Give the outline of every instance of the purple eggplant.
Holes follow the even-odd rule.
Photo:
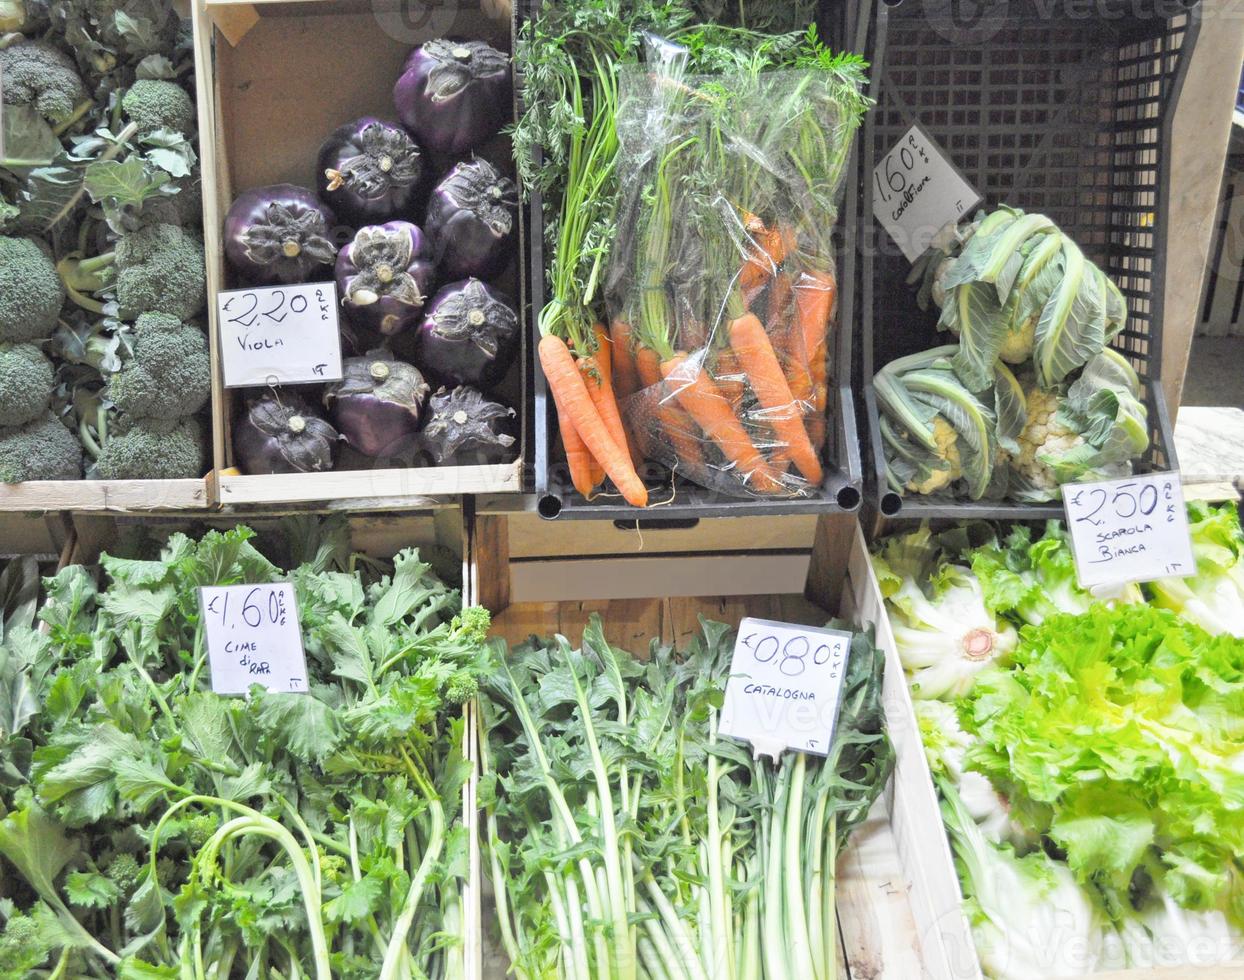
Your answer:
[[[432,298],[419,331],[419,364],[440,382],[451,385],[467,384],[487,388],[497,384],[504,376],[512,360],[519,329],[517,313],[504,296],[478,279],[473,278],[446,285]]]
[[[423,145],[444,154],[458,157],[496,134],[505,123],[511,103],[511,76],[508,56],[482,41],[437,39],[425,43],[411,52],[394,89],[394,102],[401,121]]]
[[[226,217],[224,227],[224,250],[231,267],[249,283],[257,285],[302,283],[330,273],[338,249],[331,236],[336,219],[330,209],[304,188],[288,184],[279,184],[245,191],[235,199]]]
[[[233,446],[239,467],[245,474],[277,474],[327,471],[331,469],[340,438],[336,430],[296,394],[286,393],[279,400],[275,395],[265,394],[250,403],[234,431]]]
[[[317,165],[319,195],[338,216],[353,226],[375,224],[395,218],[411,219],[415,217],[420,181],[424,173],[424,156],[418,144],[400,127],[373,117],[363,117],[340,127],[332,133],[320,148]]]
[[[476,388],[461,386],[450,390],[442,388],[430,399],[426,413],[427,419],[420,438],[422,448],[436,465],[481,465],[502,463],[514,458],[518,427],[513,409],[486,399]]]
[[[518,203],[517,186],[484,159],[458,163],[431,193],[424,226],[432,242],[438,268],[443,279],[492,278],[505,268],[515,249]]]
[[[391,457],[407,452],[414,447],[424,408],[430,389],[423,376],[413,365],[393,359],[388,352],[374,351],[363,357],[345,359],[343,366],[343,379],[325,389],[324,400],[338,428],[351,448],[369,457]]]
[[[335,273],[342,303],[352,324],[385,336],[392,336],[415,326],[423,316],[425,305],[435,284],[436,271],[430,247],[422,231],[416,226],[404,221],[391,221],[384,224],[362,227],[338,254]]]

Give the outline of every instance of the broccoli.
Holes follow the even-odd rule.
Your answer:
[[[114,289],[120,318],[128,320],[147,312],[162,312],[186,321],[198,314],[204,305],[206,289],[203,241],[195,232],[170,224],[152,224],[124,234],[117,242],[114,251],[88,259],[81,259],[71,256],[61,260],[55,268],[74,303],[92,312],[104,313],[104,305],[87,294],[105,294]]]
[[[219,827],[219,819],[212,813],[200,813],[191,817],[186,821],[185,830],[188,843],[196,849],[205,845]]]
[[[58,480],[79,479],[82,475],[82,448],[73,434],[63,423],[50,414],[23,426],[0,429],[0,483],[15,483],[33,480]]]
[[[196,118],[195,106],[186,91],[172,81],[141,79],[133,84],[123,97],[121,103],[122,109],[131,121],[137,125],[139,135],[145,135],[160,129],[166,129],[185,134],[192,133]]]
[[[105,416],[101,415],[94,434],[84,425],[79,430],[88,453],[95,459],[94,473],[99,479],[112,480],[157,479],[162,480],[199,478],[204,474],[206,453],[202,429],[196,420],[187,418],[168,425],[146,420],[139,422],[120,416],[109,433]]]
[[[211,381],[208,342],[202,330],[166,313],[144,313],[138,317],[134,327],[131,345],[133,353],[119,371],[110,376],[105,393],[119,411],[135,419],[171,419],[193,414],[200,410],[210,395]]]
[[[114,855],[108,863],[105,872],[108,878],[112,880],[124,894],[130,894],[137,886],[141,876],[141,870],[135,856],[127,852],[122,852]]]
[[[29,915],[16,910],[10,915],[0,938],[0,975],[7,977],[31,976],[36,968],[45,963],[53,948],[53,943],[49,937],[55,934],[55,925],[53,914],[40,902]]]
[[[103,74],[111,71],[119,64],[133,64],[151,54],[165,54],[174,50],[181,20],[169,0],[66,0],[58,4],[58,19],[62,21],[65,40],[72,48],[81,65],[90,72]]]
[[[0,236],[0,342],[17,343],[49,337],[55,327],[65,295],[56,267],[38,245],[30,239]]]
[[[30,105],[53,126],[72,124],[83,105],[90,106],[91,100],[72,60],[58,49],[45,42],[22,38],[0,50],[0,74],[6,103],[14,105]]]
[[[44,414],[49,407],[54,386],[54,369],[52,363],[37,345],[31,344],[0,345],[0,427],[20,426],[32,421]]]
[[[463,670],[454,673],[449,679],[445,692],[445,700],[452,705],[461,706],[477,696],[479,689],[478,678],[468,670]]]

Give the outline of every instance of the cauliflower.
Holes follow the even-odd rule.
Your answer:
[[[42,41],[22,39],[0,50],[0,73],[2,77],[5,102],[12,105],[30,105],[53,126],[71,121],[78,105],[88,101],[90,97],[71,59],[56,48]]]
[[[908,483],[906,489],[919,494],[930,494],[947,487],[962,476],[962,468],[960,452],[957,444],[958,436],[955,430],[940,415],[933,420],[933,434],[938,447],[938,453],[946,462],[946,467],[934,470],[924,482],[913,480]]]
[[[1027,421],[1018,439],[1020,450],[1019,455],[1012,455],[1011,464],[1014,470],[1035,488],[1055,492],[1060,485],[1053,470],[1046,460],[1063,455],[1087,443],[1082,435],[1056,418],[1062,401],[1057,391],[1042,390],[1034,385],[1025,385],[1025,392],[1028,409]]]
[[[1017,326],[1013,323],[1004,336],[998,355],[1001,360],[1009,364],[1021,364],[1029,360],[1032,356],[1034,351],[1036,328],[1039,316],[1033,315]]]

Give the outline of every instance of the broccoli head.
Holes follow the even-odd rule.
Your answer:
[[[42,41],[22,39],[0,50],[0,74],[6,103],[16,105],[30,105],[52,125],[68,122],[73,117],[76,107],[90,98],[72,60],[58,49]]]
[[[65,291],[53,263],[34,241],[24,238],[0,236],[0,309],[0,342],[16,343],[46,338],[52,333],[65,297]]]
[[[23,425],[45,414],[49,407],[54,386],[54,369],[52,363],[35,343],[34,344],[0,345],[0,427],[10,427]]]
[[[69,429],[51,414],[22,426],[0,429],[0,483],[15,483],[36,480],[60,480],[79,479],[82,475],[82,447]]]
[[[185,321],[200,313],[205,301],[205,266],[203,241],[197,234],[175,225],[154,224],[123,235],[116,245],[116,296],[121,318],[130,320],[146,312],[168,313]]]
[[[154,479],[158,480],[191,479],[203,476],[206,456],[203,434],[200,425],[193,419],[184,419],[171,427],[122,419],[102,442],[95,465],[96,474],[100,479],[113,480]]]
[[[462,670],[454,673],[448,680],[445,691],[445,700],[451,705],[460,706],[470,701],[478,695],[479,687],[478,678],[468,670]]]
[[[171,419],[193,414],[202,408],[210,394],[211,383],[209,350],[205,334],[196,326],[184,324],[176,317],[165,313],[145,313],[138,317],[133,329],[132,354],[119,371],[110,376],[106,394],[119,411],[135,419]]]
[[[174,82],[163,80],[140,79],[133,84],[121,100],[122,109],[129,119],[137,125],[139,134],[144,135],[159,129],[166,129],[185,134],[193,131],[196,118],[195,106],[186,91]]]

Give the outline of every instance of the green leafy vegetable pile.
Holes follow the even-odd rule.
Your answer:
[[[489,617],[481,608],[461,609],[460,599],[414,551],[401,552],[388,568],[349,554],[342,524],[316,531],[302,524],[289,532],[310,542],[304,561],[287,574],[257,551],[248,528],[171,539],[155,561],[102,557],[103,586],[83,566],[71,566],[45,582],[48,598],[40,613],[47,632],[10,624],[0,648],[0,814],[0,919],[0,977],[297,977],[402,980],[463,975],[462,883],[466,873],[467,831],[461,820],[461,791],[467,775],[462,704],[475,695]],[[211,691],[197,591],[201,586],[286,580],[295,586],[311,684],[310,694],[279,694],[254,687],[248,697],[221,697]]]
[[[848,834],[866,815],[892,769],[892,750],[883,729],[881,655],[864,635],[853,639],[834,738],[826,758],[786,752],[780,764],[753,758],[747,746],[718,735],[717,726],[735,638],[729,626],[708,622],[684,652],[654,643],[646,661],[610,646],[594,616],[577,651],[561,637],[508,651],[496,644],[480,710],[485,744],[481,800],[487,812],[487,841],[502,941],[518,978],[684,978],[690,980],[829,978],[836,976],[835,860]]]
[[[1127,325],[1127,305],[1118,287],[1048,218],[1004,206],[947,236],[916,263],[911,279],[921,279],[920,304],[941,306],[939,328],[954,333],[958,343],[897,359],[881,369],[873,380],[879,404],[888,483],[895,492],[1039,502],[1055,499],[1063,482],[1125,476],[1150,443],[1142,386],[1134,368],[1108,345]]]
[[[198,324],[206,299],[190,29],[162,0],[8,0],[0,8],[0,70],[3,77],[4,156],[0,158],[0,392],[0,483],[55,478],[164,479],[201,477],[207,465],[205,431],[198,418],[210,395],[207,336]],[[114,389],[114,379],[143,374],[172,409],[166,412],[134,411]],[[169,324],[186,359],[175,363],[140,336],[145,318]]]
[[[1078,587],[1072,555],[1063,526],[1052,521],[1037,540],[1026,526],[1002,536],[982,524],[934,535],[926,528],[888,540],[874,558],[900,658],[907,669],[927,756],[939,789],[982,963],[990,977],[1014,980],[1117,969],[1204,965],[1233,958],[1244,936],[1244,781],[1240,747],[1244,742],[1244,539],[1235,507],[1189,507],[1198,572],[1192,577],[1133,586],[1108,604]]]

